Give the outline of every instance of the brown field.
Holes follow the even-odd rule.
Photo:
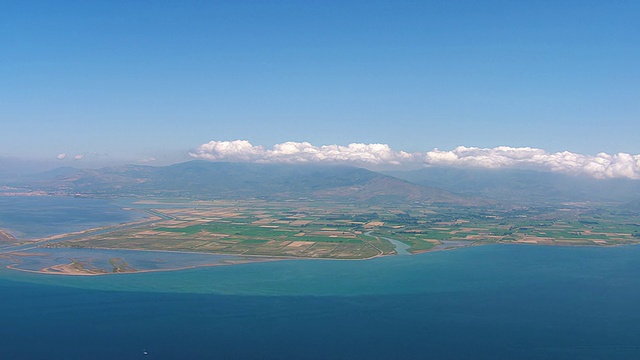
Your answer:
[[[381,237],[393,238],[410,245],[409,251],[415,253],[427,251],[444,241],[464,241],[474,245],[496,243],[555,245],[616,245],[640,242],[635,225],[640,231],[640,220],[632,216],[621,218],[614,213],[609,218],[601,211],[594,218],[583,208],[560,212],[556,210],[523,215],[523,209],[502,209],[449,208],[445,206],[430,206],[414,205],[397,208],[387,208],[382,206],[356,207],[349,204],[322,203],[299,201],[269,202],[264,200],[214,201],[184,203],[184,208],[162,208],[160,203],[156,211],[171,218],[167,219],[156,218],[152,224],[148,220],[145,225],[76,238],[58,243],[54,246],[189,251],[232,254],[319,258],[362,259],[395,253],[394,246]],[[66,235],[60,235],[58,239],[64,239]]]

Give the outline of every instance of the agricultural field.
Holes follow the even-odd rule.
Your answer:
[[[395,254],[395,246],[385,239],[394,239],[409,245],[408,252],[415,253],[442,249],[451,244],[455,247],[499,243],[554,245],[584,245],[601,246],[640,243],[640,220],[637,215],[588,204],[568,204],[556,207],[536,208],[513,207],[415,206],[408,205],[404,207],[358,206],[352,204],[308,201],[292,201],[274,202],[258,200],[240,201],[185,201],[178,203],[144,202],[145,206],[154,208],[144,210],[160,219],[149,223],[61,242],[50,246],[66,247],[157,250],[304,258],[363,259],[379,256]]]

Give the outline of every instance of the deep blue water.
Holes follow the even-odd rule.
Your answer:
[[[363,261],[288,261],[197,269],[172,272],[90,277],[29,274],[7,270],[0,270],[0,356],[4,359],[137,359],[324,359],[396,359],[637,359],[640,351],[640,246],[610,248],[519,246],[502,245],[477,247],[411,256],[399,256]]]
[[[396,256],[363,261],[281,261],[166,272],[84,277],[26,273],[5,269],[8,260],[0,260],[0,359],[392,359],[636,359],[640,357],[640,245],[611,248],[494,245],[407,256]],[[29,238],[128,221],[136,214],[104,200],[64,198],[0,198],[0,225]],[[138,265],[146,260],[137,253],[122,251],[117,255]],[[169,260],[150,252],[148,261]]]

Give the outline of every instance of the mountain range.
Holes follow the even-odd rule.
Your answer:
[[[133,196],[183,197],[205,199],[240,199],[244,198],[341,200],[359,203],[443,203],[468,206],[496,203],[521,204],[576,202],[617,202],[635,209],[640,202],[640,181],[624,179],[595,179],[562,174],[529,170],[503,169],[492,170],[431,167],[413,171],[375,172],[351,166],[282,164],[235,163],[194,160],[167,166],[126,165],[92,169],[60,168],[26,177],[5,185],[56,193],[106,197]]]
[[[420,185],[438,187],[460,195],[484,198],[500,202],[519,203],[535,203],[582,202],[586,201],[601,202],[614,202],[623,203],[640,201],[640,181],[629,179],[598,179],[590,177],[532,170],[512,169],[487,169],[443,167],[432,167],[411,171],[397,171],[385,173]]]
[[[472,197],[455,195],[448,191],[435,187],[415,184],[398,178],[360,168],[347,166],[333,166],[212,162],[196,160],[162,167],[133,165],[88,169],[60,168],[32,176],[12,185],[26,186],[31,189],[52,192],[93,196],[153,196],[213,199],[263,198],[272,199],[296,199],[301,198],[335,200],[374,203],[414,202],[431,203],[446,203],[464,205],[483,204],[487,202]]]

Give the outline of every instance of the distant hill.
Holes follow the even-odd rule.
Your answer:
[[[620,209],[623,210],[630,212],[633,212],[637,214],[640,213],[640,199],[638,199],[626,203],[620,206]]]
[[[453,192],[469,196],[482,197],[503,202],[520,203],[553,202],[586,201],[610,201],[624,203],[630,202],[635,200],[640,201],[640,181],[625,179],[598,179],[582,176],[574,176],[565,174],[528,170],[506,169],[477,169],[443,168],[435,167],[409,171],[384,172],[386,174],[410,181],[421,185],[438,187]]]
[[[381,202],[403,202],[448,203],[464,205],[474,205],[487,203],[476,199],[455,195],[447,191],[430,186],[417,185],[407,181],[359,168],[346,166],[234,163],[199,161],[192,161],[163,167],[131,165],[88,170],[65,168],[38,175],[23,183],[33,189],[96,196],[121,196],[125,195],[185,197],[214,199],[219,198],[275,198],[279,199],[300,198],[343,200],[374,203]]]
[[[0,156],[0,181],[7,182],[16,181],[23,177],[33,175],[56,167],[56,165],[52,165],[51,162],[45,162],[4,157]]]

